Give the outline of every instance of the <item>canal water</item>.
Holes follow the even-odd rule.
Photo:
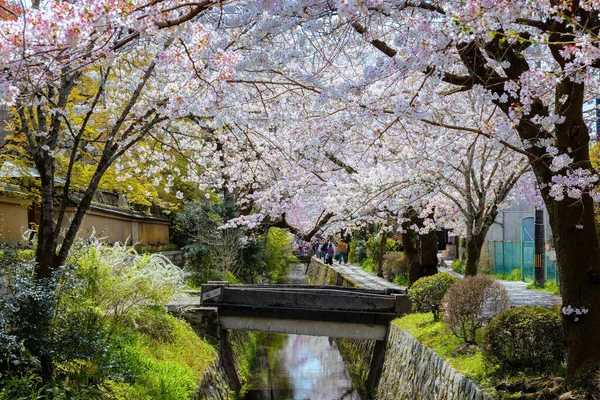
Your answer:
[[[243,399],[247,400],[361,400],[359,393],[353,386],[352,381],[335,342],[326,337],[277,334],[265,334],[260,335],[257,350],[256,360],[251,369],[251,376],[248,383],[248,391]],[[288,271],[288,283],[307,283],[305,273],[305,265],[293,265]]]

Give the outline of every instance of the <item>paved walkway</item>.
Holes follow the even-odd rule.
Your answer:
[[[528,289],[526,287],[528,283],[520,281],[513,281],[497,280],[500,282],[506,287],[513,306],[548,306],[561,305],[562,301],[561,297],[548,292]],[[445,260],[446,267],[438,267],[439,271],[448,273],[463,279],[464,276],[453,271],[449,268],[449,264],[447,260]]]
[[[562,301],[560,296],[552,294],[548,292],[526,289],[527,282],[518,282],[499,280],[507,288],[512,306],[546,306],[561,305]],[[401,289],[406,289],[406,287],[395,284],[366,271],[360,267],[352,264],[341,264],[335,261],[333,265],[329,267],[356,283],[362,287],[372,289],[382,289],[386,288]],[[463,276],[453,271],[449,268],[440,267],[438,271],[448,273],[463,278]]]
[[[329,267],[363,288],[372,289],[379,289],[381,290],[386,288],[395,289],[406,289],[406,287],[395,284],[368,272],[358,266],[351,264],[341,264],[335,261]]]

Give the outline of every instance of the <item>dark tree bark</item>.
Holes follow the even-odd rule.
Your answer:
[[[403,233],[402,234],[402,243],[404,248],[404,252],[409,268],[409,285],[411,285],[421,277],[418,242],[418,236],[415,231],[411,227],[413,223],[409,221],[402,224]]]
[[[437,270],[438,262],[438,244],[435,230],[420,236],[420,259],[421,277],[425,276],[429,276],[438,273],[438,268]]]
[[[466,251],[465,276],[473,276],[478,273],[478,269],[480,262],[481,253],[485,240],[488,230],[486,229],[485,231],[475,235],[471,234],[467,236],[465,253]]]
[[[422,277],[433,275],[437,273],[437,238],[434,230],[427,234],[419,236],[411,226],[416,225],[423,228],[423,221],[415,215],[417,214],[411,209],[404,215],[411,220],[403,221],[402,228],[404,232],[402,235],[402,243],[404,247],[404,252],[409,268],[409,286]]]

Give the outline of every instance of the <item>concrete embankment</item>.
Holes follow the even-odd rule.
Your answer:
[[[492,399],[490,395],[485,394],[474,382],[457,372],[431,349],[423,345],[409,334],[391,323],[386,340],[386,352],[382,371],[375,389],[370,395],[379,400],[475,400]],[[373,341],[343,339],[336,341],[354,379],[364,388],[373,351]],[[363,287],[360,282],[344,269],[336,266],[331,268],[313,257],[307,271],[310,284],[326,284],[340,286]],[[368,279],[370,289],[376,287],[379,278]],[[382,283],[380,289],[389,288],[389,282]]]

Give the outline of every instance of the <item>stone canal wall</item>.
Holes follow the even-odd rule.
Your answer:
[[[482,400],[492,399],[491,395],[486,395],[474,382],[457,372],[431,349],[423,345],[405,331],[392,324],[390,327],[386,344],[386,353],[383,367],[376,390],[372,395],[378,400]],[[370,363],[374,341],[345,339],[338,339],[336,342],[354,380],[364,388]],[[322,262],[313,257],[307,271],[308,279],[311,284],[359,287],[348,277],[344,276],[330,268]]]
[[[349,276],[346,276],[330,268],[313,256],[307,270],[307,279],[310,284],[319,285],[328,285],[348,287],[358,287],[358,283],[354,282]]]
[[[198,389],[198,398],[202,400],[233,400],[235,397],[234,392],[230,390],[228,379],[222,366],[220,358],[218,356],[213,363],[209,366],[200,382]]]
[[[429,400],[477,400],[492,399],[491,395],[486,395],[474,382],[457,372],[431,349],[423,345],[405,331],[392,324],[389,331],[383,368],[375,396],[379,400],[410,400],[414,399]]]
[[[198,398],[202,400],[233,400],[244,394],[245,385],[249,377],[251,365],[255,356],[258,333],[254,332],[240,331],[230,331],[228,337],[229,344],[233,353],[236,372],[242,385],[241,393],[237,394],[232,388],[232,383],[227,375],[223,362],[220,356],[216,358],[208,368],[200,382],[198,389]]]

